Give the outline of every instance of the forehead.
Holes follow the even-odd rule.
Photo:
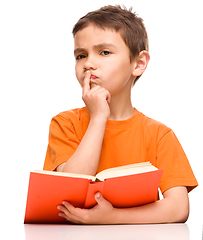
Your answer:
[[[119,47],[127,47],[122,37],[121,36],[120,32],[116,32],[115,30],[107,28],[103,29],[99,27],[92,25],[90,25],[85,28],[77,32],[74,38],[75,48],[81,48],[90,47],[96,45],[100,45],[98,44],[105,43],[112,44]]]

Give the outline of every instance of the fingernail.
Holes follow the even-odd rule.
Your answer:
[[[100,198],[101,194],[99,191],[97,194],[96,192],[96,198]]]
[[[60,206],[57,206],[57,209],[60,210]]]

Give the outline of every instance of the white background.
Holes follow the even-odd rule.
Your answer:
[[[134,10],[143,19],[148,32],[151,59],[148,68],[132,90],[132,100],[135,107],[148,116],[162,122],[173,129],[181,143],[187,155],[200,186],[190,193],[191,215],[188,221],[189,225],[194,220],[198,225],[202,218],[202,210],[199,209],[203,191],[201,187],[202,179],[203,118],[202,107],[203,99],[202,88],[202,57],[203,53],[202,46],[203,41],[202,26],[203,21],[202,12],[202,0],[177,0],[165,1],[135,0],[115,1],[111,0],[95,1],[43,0],[0,0],[0,115],[0,149],[1,171],[0,177],[1,193],[1,207],[3,211],[5,222],[12,221],[22,223],[25,209],[29,172],[36,169],[42,169],[46,152],[50,120],[55,115],[62,111],[83,106],[81,98],[81,89],[75,77],[74,66],[72,29],[77,20],[88,12],[99,8],[105,5],[125,4],[128,9],[132,5]],[[194,214],[199,212],[198,216]]]

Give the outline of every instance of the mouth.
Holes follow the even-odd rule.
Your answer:
[[[91,74],[90,79],[97,79],[98,77],[94,75],[92,75]]]

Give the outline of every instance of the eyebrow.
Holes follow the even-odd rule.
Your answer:
[[[105,48],[112,48],[116,49],[116,46],[114,44],[108,43],[99,43],[101,44],[97,44],[93,46],[94,49]],[[86,48],[76,48],[74,51],[74,55],[77,55],[79,53],[87,51],[84,49]]]

